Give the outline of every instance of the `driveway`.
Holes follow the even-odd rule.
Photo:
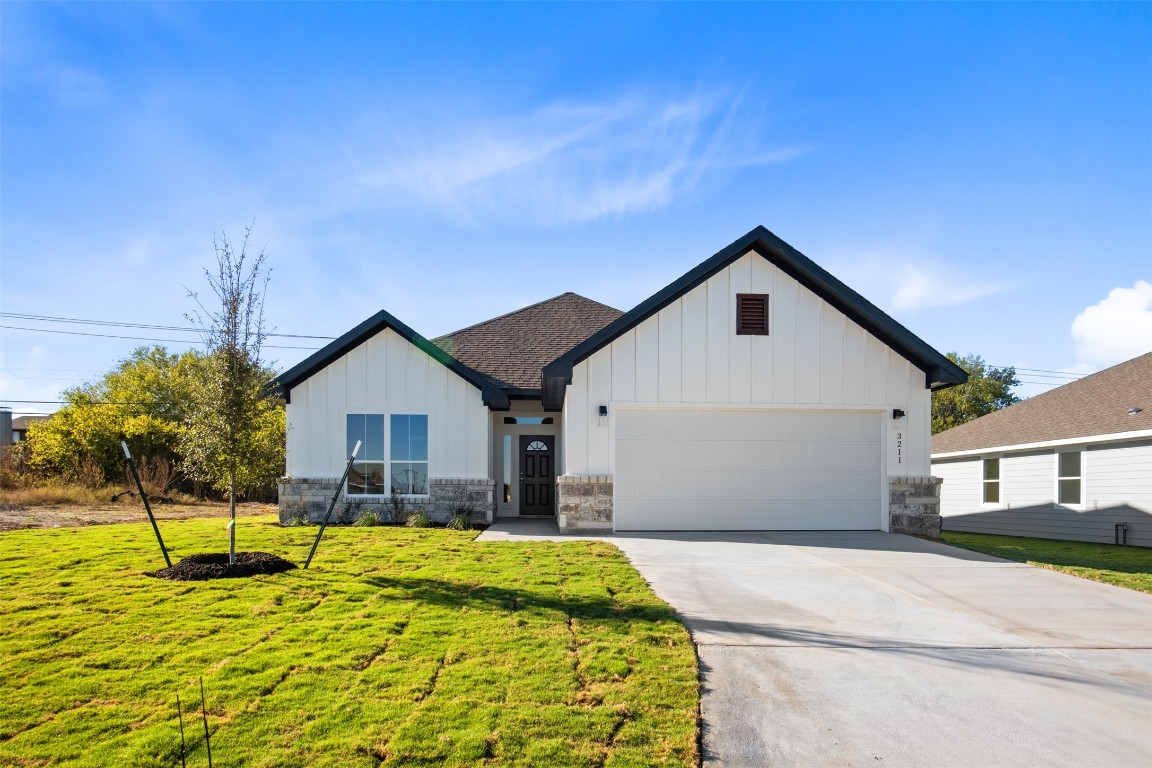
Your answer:
[[[619,535],[611,536],[658,593],[681,614],[699,647],[702,678],[703,749],[706,766],[1028,766],[1152,766],[1152,596],[904,536],[866,533],[724,533]]]

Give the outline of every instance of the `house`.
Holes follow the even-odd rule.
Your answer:
[[[38,415],[26,415],[17,417],[12,420],[12,442],[15,443],[27,438],[27,433],[31,424],[35,422],[47,420],[48,416]]]
[[[944,479],[941,508],[944,529],[948,530],[1110,543],[1127,539],[1127,543],[1152,547],[1152,352],[940,433],[932,438],[932,473]]]
[[[936,484],[929,476],[930,392],[966,381],[964,371],[791,246],[759,226],[625,314],[571,292],[430,341],[383,310],[276,379],[288,413],[287,476],[280,484],[282,514],[322,515],[357,440],[364,443],[345,490],[344,500],[387,512],[387,495],[395,490],[411,504],[442,519],[458,505],[471,505],[483,517],[556,517],[561,529],[662,530],[843,529],[937,531]]]

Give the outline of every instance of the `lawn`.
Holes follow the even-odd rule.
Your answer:
[[[1053,569],[1090,579],[1146,592],[1152,593],[1152,548],[971,533],[945,531],[941,538],[947,544],[1007,559]]]
[[[591,541],[477,544],[474,532],[381,527],[329,529],[310,569],[247,579],[180,583],[148,577],[164,564],[148,524],[121,524],[81,528],[0,532],[0,765],[179,766],[176,696],[184,704],[190,766],[208,765],[197,682],[203,675],[214,766],[309,766],[518,765],[553,766],[696,765],[698,691],[695,652],[685,629],[612,544]],[[280,528],[271,516],[240,520],[238,549],[269,551],[303,564],[316,528]],[[161,528],[175,560],[189,553],[223,550],[227,540],[223,520],[166,521]]]

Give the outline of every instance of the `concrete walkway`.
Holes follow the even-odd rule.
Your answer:
[[[903,536],[875,533],[690,533],[611,535],[656,592],[681,614],[700,649],[705,763],[710,766],[1028,766],[1152,766],[1152,596]],[[542,527],[531,532],[514,524],[489,529],[480,540],[574,539]]]

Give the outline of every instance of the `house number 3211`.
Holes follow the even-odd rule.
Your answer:
[[[902,465],[902,433],[898,432],[896,435],[896,443],[897,463]]]

